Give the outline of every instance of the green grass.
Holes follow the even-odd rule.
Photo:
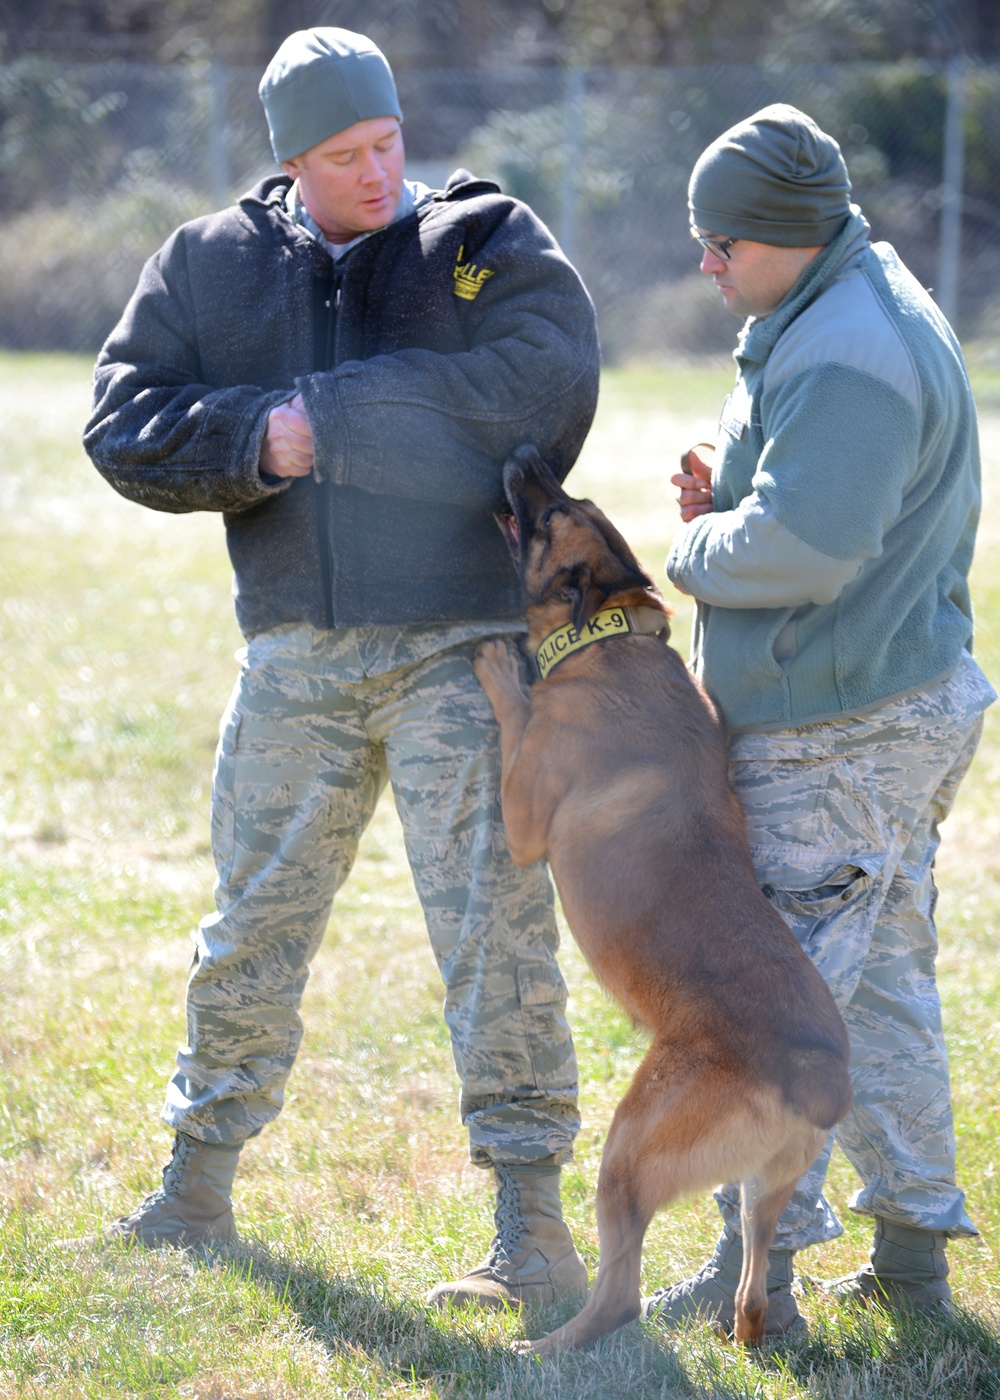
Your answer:
[[[212,1400],[349,1396],[522,1397],[890,1400],[1000,1397],[1000,1218],[998,1136],[1000,861],[1000,717],[995,715],[946,833],[940,868],[941,979],[953,1068],[962,1180],[983,1237],[951,1250],[960,1317],[934,1327],[852,1317],[809,1300],[810,1339],[749,1356],[697,1329],[672,1340],[635,1323],[589,1352],[542,1364],[513,1356],[509,1342],[560,1317],[428,1316],[421,1303],[427,1288],[480,1258],[491,1234],[487,1178],[468,1166],[436,975],[389,803],[382,804],[339,904],[305,996],[307,1033],[284,1114],[245,1151],[235,1204],[248,1244],[235,1259],[215,1265],[173,1253],[67,1252],[58,1243],[130,1208],[156,1181],[170,1143],[157,1114],[183,1028],[183,992],[193,927],[211,903],[207,794],[218,721],[235,675],[236,632],[221,524],[215,517],[157,515],[119,500],[88,465],[77,443],[89,400],[89,365],[69,357],[1,357],[0,370],[0,995],[0,1397],[191,1397]],[[724,365],[608,372],[594,429],[570,484],[606,507],[658,579],[676,519],[667,478],[687,442],[709,436],[732,372]],[[565,1183],[566,1211],[592,1270],[598,1258],[593,1196],[604,1131],[642,1050],[640,1037],[599,991],[568,937],[563,951],[580,1064],[584,1126]],[[986,508],[975,582],[982,662],[1000,677],[1000,374],[977,373],[983,418]],[[678,1278],[703,1261],[719,1229],[713,1203],[695,1199],[658,1217],[643,1259],[645,1288]],[[808,1262],[818,1275],[847,1272],[864,1258],[868,1230],[846,1210],[853,1173],[837,1155],[829,1184],[847,1233]],[[686,648],[688,609],[677,598],[676,644]]]

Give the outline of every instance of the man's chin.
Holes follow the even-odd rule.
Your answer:
[[[357,210],[351,217],[350,223],[337,223],[332,229],[328,224],[323,230],[325,234],[332,242],[340,244],[351,242],[360,236],[377,231],[392,222],[398,207],[398,201],[394,203],[390,201],[385,209]]]
[[[363,207],[357,211],[358,232],[370,232],[384,227],[391,222],[395,215],[399,206],[399,200],[388,198],[368,208]]]

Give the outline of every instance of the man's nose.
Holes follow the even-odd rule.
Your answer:
[[[726,260],[709,248],[704,248],[699,266],[701,272],[707,275],[715,275],[726,268]]]
[[[384,163],[378,152],[373,150],[367,153],[363,166],[362,178],[367,181],[381,180],[385,178],[386,171]]]

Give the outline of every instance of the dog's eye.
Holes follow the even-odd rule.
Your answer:
[[[554,504],[547,509],[543,515],[542,520],[542,526],[547,529],[549,527],[551,520],[554,515],[564,513],[565,509],[561,504]]]

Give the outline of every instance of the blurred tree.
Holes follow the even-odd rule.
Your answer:
[[[262,62],[288,32],[311,25],[334,25],[366,32],[392,52],[395,62],[447,67],[478,67],[506,61],[518,50],[534,59],[555,57],[551,17],[538,0],[415,0],[261,0],[0,0],[0,29],[9,54],[42,47],[167,61],[187,56],[192,45],[209,45],[216,56]]]
[[[208,46],[216,56],[255,63],[264,61],[283,36],[296,28],[317,24],[338,25],[371,34],[403,66],[479,68],[562,59],[581,66],[644,66],[721,63],[880,60],[908,57],[936,58],[957,51],[984,58],[1000,53],[1000,5],[994,0],[760,0],[614,0],[423,0],[0,0],[0,28],[9,54],[40,47],[170,61]]]
[[[126,57],[142,61],[170,61],[188,56],[193,44],[196,52],[207,44],[237,51],[256,45],[265,26],[269,0],[0,0],[0,28],[8,54],[41,49],[71,52],[76,56]]]
[[[959,50],[984,57],[1000,51],[1000,7],[995,0],[773,0],[751,5],[744,0],[618,0],[612,7],[603,0],[543,0],[563,46],[580,66],[603,65],[617,66],[728,63],[755,61],[829,62],[939,56]]]

